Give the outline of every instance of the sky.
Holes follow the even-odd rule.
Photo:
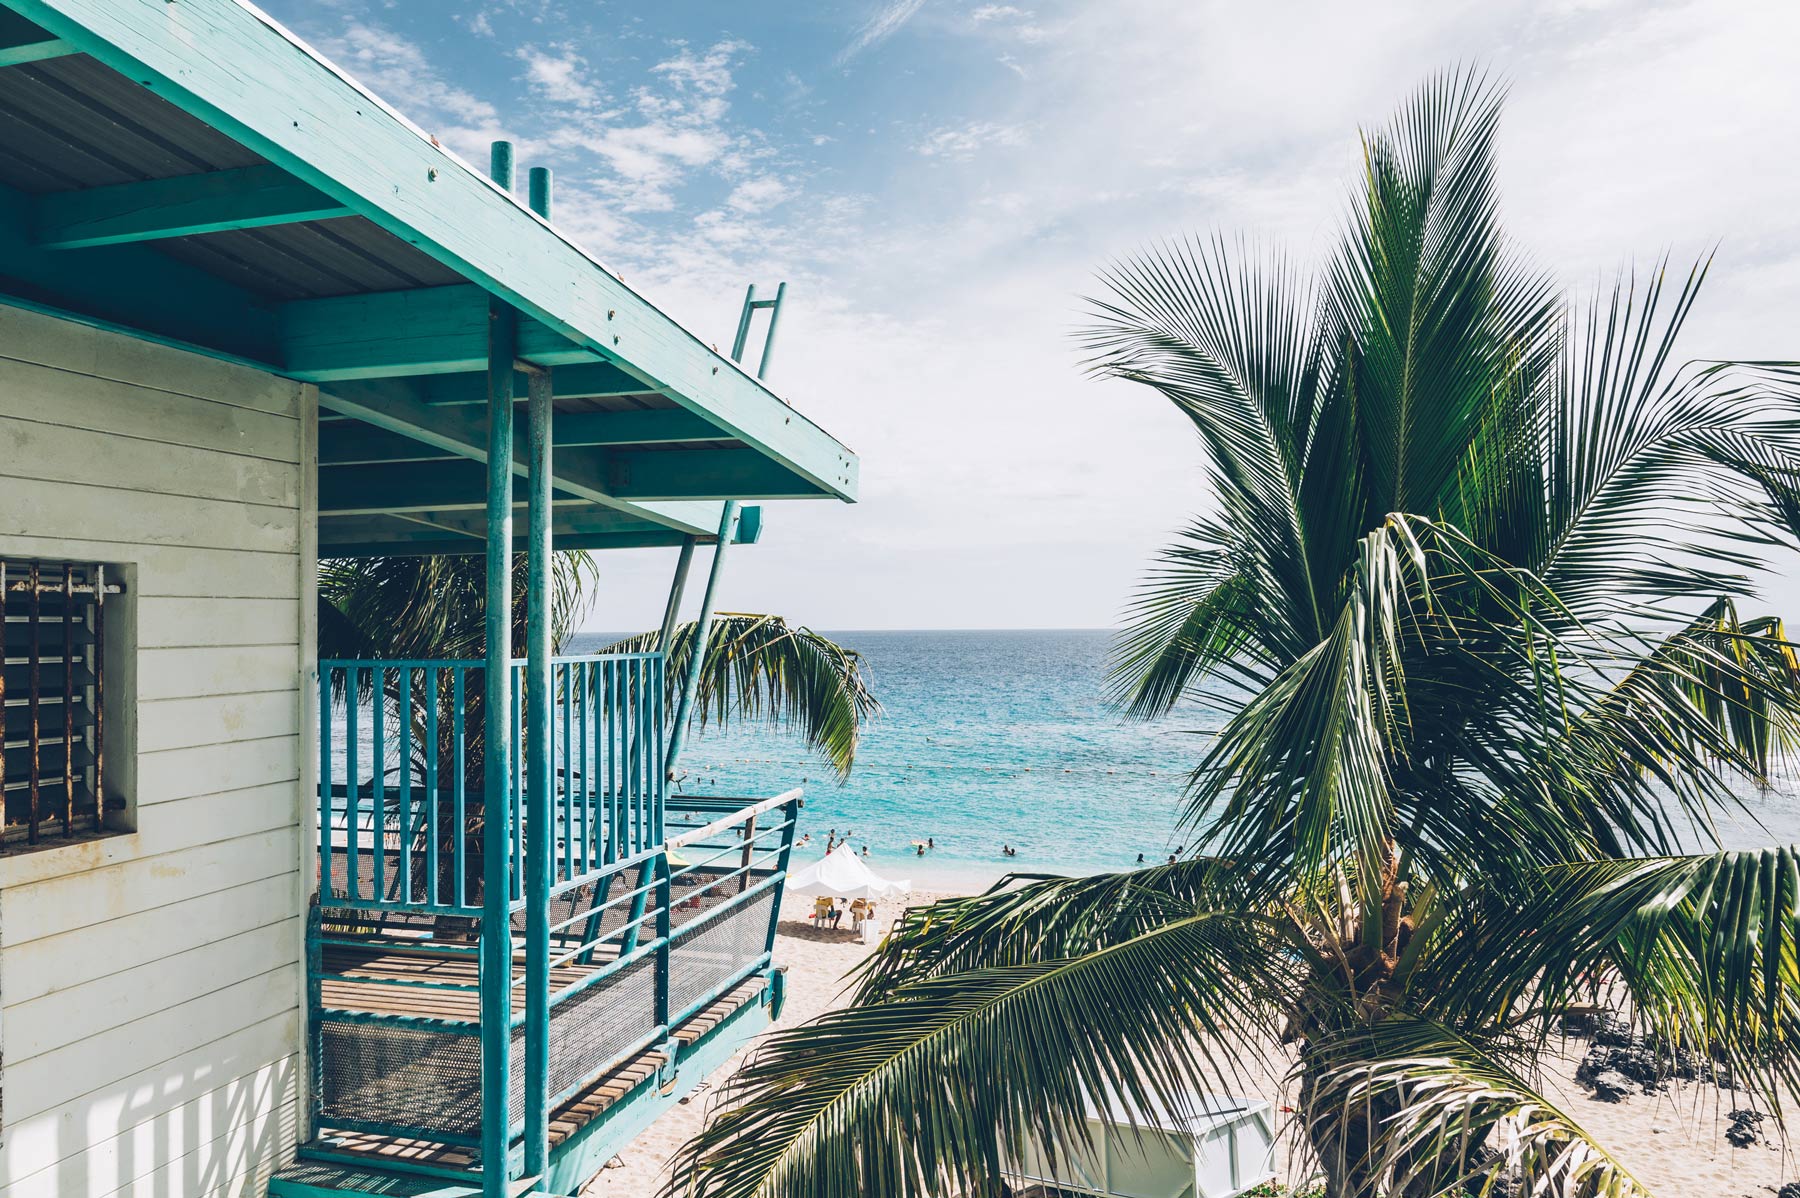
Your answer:
[[[787,0],[773,4],[567,0],[262,0],[266,10],[470,162],[483,165],[492,138],[513,139],[519,164],[556,171],[556,221],[650,299],[710,341],[729,343],[746,283],[790,285],[769,383],[862,457],[862,501],[769,504],[762,543],[729,555],[718,600],[722,610],[774,612],[821,629],[1113,626],[1156,548],[1206,502],[1196,443],[1183,418],[1149,390],[1085,377],[1073,338],[1098,269],[1164,238],[1218,232],[1283,246],[1302,263],[1321,260],[1341,225],[1361,128],[1381,124],[1409,89],[1446,67],[1474,63],[1509,82],[1498,160],[1503,215],[1521,249],[1577,296],[1668,253],[1682,264],[1717,247],[1717,259],[1684,348],[1690,357],[1800,358],[1799,73],[1792,69],[1800,6],[1782,3],[1574,0],[1339,4],[1184,0],[989,3],[966,0]],[[659,616],[675,551],[606,553],[590,629],[649,628]],[[1784,611],[1800,598],[1797,563],[1777,562],[1767,592]]]

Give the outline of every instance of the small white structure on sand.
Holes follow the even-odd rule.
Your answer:
[[[787,885],[789,893],[824,896],[841,899],[881,899],[901,896],[911,892],[910,880],[890,881],[877,876],[851,847],[846,844],[838,847],[819,861],[790,873]]]
[[[1063,1145],[1054,1166],[1039,1146],[1033,1145],[1010,1178],[1021,1198],[1233,1198],[1273,1177],[1274,1130],[1271,1105],[1264,1101],[1197,1093],[1187,1095],[1171,1109],[1160,1104],[1146,1109],[1110,1092],[1099,1102],[1087,1099],[1086,1145],[1075,1139]]]

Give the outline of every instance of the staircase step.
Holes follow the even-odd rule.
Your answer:
[[[482,1198],[482,1189],[478,1178],[465,1182],[416,1174],[314,1160],[302,1159],[276,1172],[271,1179],[267,1191],[270,1198],[430,1198]],[[508,1191],[514,1198],[540,1192],[537,1188],[540,1178],[530,1177],[511,1181]]]

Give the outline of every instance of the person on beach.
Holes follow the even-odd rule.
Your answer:
[[[931,850],[935,850],[935,842],[934,838],[928,836],[927,842],[927,848]]]
[[[916,855],[922,858],[926,852],[926,847],[923,845],[918,845],[916,849]]]
[[[865,844],[862,849],[861,855],[866,859],[869,855],[869,847]]]
[[[830,919],[833,930],[837,930],[841,927],[841,922],[844,912],[843,908],[834,902],[831,903]]]

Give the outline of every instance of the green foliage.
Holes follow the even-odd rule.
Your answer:
[[[1800,740],[1800,664],[1779,620],[1745,614],[1770,554],[1793,549],[1800,498],[1800,369],[1790,363],[1680,363],[1678,342],[1707,270],[1626,276],[1588,311],[1566,304],[1502,234],[1492,166],[1501,92],[1474,71],[1433,79],[1363,141],[1364,168],[1339,249],[1313,283],[1275,256],[1220,238],[1171,242],[1108,269],[1083,340],[1093,373],[1149,386],[1192,422],[1215,501],[1158,560],[1116,648],[1115,697],[1136,718],[1165,716],[1193,697],[1225,711],[1189,782],[1193,859],[1121,876],[1026,880],[908,912],[863,971],[854,1007],[770,1038],[727,1092],[733,1104],[691,1144],[674,1188],[705,1197],[998,1195],[1007,1162],[1028,1138],[1056,1145],[1091,1093],[1110,1086],[1145,1104],[1248,1085],[1258,1059],[1291,1053],[1300,1127],[1333,1198],[1429,1198],[1522,1182],[1529,1192],[1623,1198],[1644,1187],[1535,1080],[1562,1013],[1613,978],[1638,1021],[1673,1045],[1713,1055],[1778,1116],[1800,1073],[1800,859],[1793,850],[1721,851],[1715,821],[1748,809]]]
[[[796,731],[844,779],[850,774],[863,726],[879,712],[862,656],[804,627],[794,627],[778,616],[722,613],[715,616],[694,713],[700,723],[759,722]],[[324,560],[320,563],[319,650],[321,658],[481,659],[485,650],[485,559],[479,555]],[[559,648],[568,639],[597,574],[588,553],[559,551],[551,574],[552,640]],[[691,659],[698,624],[689,621],[675,626],[664,680],[671,693],[664,709],[673,717],[675,696]],[[528,606],[526,559],[521,554],[513,562],[513,655],[524,656]],[[610,645],[608,651],[633,652],[653,650],[659,634],[650,631]],[[470,745],[471,777],[479,777],[479,742]],[[478,737],[479,719],[469,720],[472,733]],[[471,706],[478,707],[480,697],[471,689]]]
[[[867,667],[862,655],[802,626],[792,626],[779,616],[738,613],[715,613],[692,716],[704,727],[709,723],[760,722],[795,729],[845,781],[850,775],[862,728],[881,711],[870,687]],[[669,709],[692,660],[698,627],[690,621],[676,626],[668,650]],[[657,633],[644,633],[609,647],[616,652],[645,651],[655,646]]]

